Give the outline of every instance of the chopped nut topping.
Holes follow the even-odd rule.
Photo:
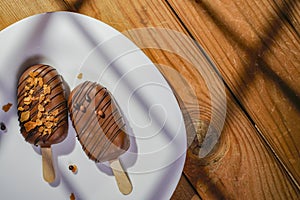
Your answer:
[[[45,109],[43,105],[39,104],[38,105],[38,111],[42,112],[46,110]]]
[[[43,123],[41,119],[37,119],[36,121],[36,125],[39,126],[41,126]]]
[[[41,94],[39,98],[39,103],[43,102],[45,98],[45,95],[43,94]]]
[[[43,135],[49,134],[49,136],[52,132],[52,129],[50,128],[45,128],[43,132]]]
[[[22,107],[18,107],[18,111],[24,111],[24,108]]]
[[[43,116],[42,112],[39,111],[37,114],[37,118],[39,119]]]
[[[52,94],[51,93],[51,87],[44,83],[43,77],[37,77],[39,73],[37,72],[30,72],[28,77],[26,81],[25,89],[24,98],[23,102],[25,106],[24,107],[20,106],[17,110],[21,111],[20,122],[28,121],[24,125],[26,131],[28,132],[37,127],[38,127],[37,131],[43,135],[49,135],[52,133],[53,129],[57,124],[58,120],[57,115],[59,114],[59,110],[57,109],[49,113],[46,111],[45,106],[51,101],[48,95]],[[30,120],[30,111],[25,111],[29,109],[29,105],[34,101],[38,101],[37,107],[38,111],[37,115],[35,120]],[[38,86],[43,89],[42,93],[37,96],[34,96]]]
[[[28,105],[31,104],[31,95],[30,95],[24,98],[24,104]]]
[[[34,78],[34,86],[36,87],[38,84],[38,78]]]
[[[23,112],[21,113],[20,122],[24,122],[28,120],[30,117],[30,111],[25,111],[27,112]]]
[[[31,101],[24,101],[24,104],[29,105],[31,104]]]
[[[29,96],[27,97],[26,98],[25,96],[24,101],[31,101],[31,97]]]
[[[48,121],[45,123],[45,127],[51,129],[53,125],[53,123]]]
[[[31,71],[30,73],[29,71],[29,76],[33,78],[35,78],[38,74],[38,72],[35,72]]]
[[[34,79],[32,77],[28,77],[30,78],[27,78],[26,82],[27,80],[27,84],[28,82],[30,86],[32,84],[34,83]]]
[[[46,95],[51,93],[51,89],[50,86],[49,86],[45,84],[44,86],[43,84],[44,94]]]
[[[36,122],[30,121],[24,124],[24,126],[26,131],[28,132],[36,127]]]
[[[44,131],[44,127],[42,126],[40,126],[38,130],[38,131],[42,133]]]
[[[40,87],[43,87],[43,80],[40,76],[38,79],[38,82]]]
[[[57,116],[59,114],[59,110],[57,109],[55,110],[51,113],[55,116]]]

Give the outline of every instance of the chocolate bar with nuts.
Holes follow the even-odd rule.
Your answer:
[[[32,66],[25,70],[19,79],[17,91],[18,113],[20,128],[22,134],[26,141],[32,144],[41,146],[42,147],[46,147],[63,141],[67,137],[68,123],[68,118],[67,99],[62,77],[58,74],[57,70],[50,66],[40,64]]]

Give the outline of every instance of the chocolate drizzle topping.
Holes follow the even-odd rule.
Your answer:
[[[77,137],[81,144],[83,149],[89,158],[97,162],[101,162],[116,159],[129,148],[129,139],[127,135],[123,130],[125,127],[125,123],[121,115],[116,103],[108,90],[97,83],[87,81],[77,86],[77,87],[72,91],[68,101],[70,114],[72,122],[77,134]]]
[[[57,119],[58,117],[57,125],[51,128],[52,129],[51,134],[42,134],[38,131],[38,127],[34,128],[27,132],[24,126],[26,122],[21,122],[20,119],[21,111],[18,111],[20,128],[22,134],[27,142],[29,142],[35,145],[48,146],[57,143],[61,142],[66,136],[68,127],[67,112],[68,111],[67,106],[66,94],[64,89],[63,82],[62,78],[53,67],[46,65],[34,65],[23,72],[23,73],[19,79],[17,96],[18,102],[18,107],[22,107],[26,110],[30,111],[30,119],[35,120],[37,119],[39,101],[33,101],[29,106],[24,104],[26,82],[30,76],[29,73],[31,72],[35,72],[37,73],[36,77],[42,78],[45,84],[51,88],[51,94],[48,95],[50,100],[45,107],[45,110],[50,113],[58,109]],[[33,97],[39,97],[43,91],[43,87],[37,85],[37,86],[29,88],[34,90]]]

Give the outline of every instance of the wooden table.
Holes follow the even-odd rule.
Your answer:
[[[0,26],[1,30],[19,20],[38,13],[64,10],[81,13],[93,17],[102,21],[122,32],[134,29],[151,27],[167,29],[184,34],[197,41],[207,53],[214,65],[207,63],[203,69],[210,71],[218,72],[224,81],[226,97],[226,116],[224,125],[221,129],[221,138],[209,155],[203,158],[199,158],[198,153],[202,142],[212,118],[212,95],[206,81],[193,64],[174,52],[168,52],[161,49],[148,48],[143,50],[146,54],[158,67],[174,89],[186,121],[188,135],[197,136],[187,151],[187,157],[183,174],[172,199],[299,199],[300,195],[300,40],[300,1],[292,0],[281,1],[263,0],[258,1],[228,0],[121,0],[0,0]],[[126,35],[140,46],[145,46],[146,39],[141,35],[132,36]],[[176,35],[162,40],[173,44],[181,41]],[[203,53],[199,46],[193,54],[198,60]],[[192,48],[184,44],[176,44],[179,50],[183,48],[187,49]],[[147,36],[153,41],[160,41],[161,37],[152,37],[149,32]],[[191,90],[198,101],[194,102],[195,98],[191,98]],[[190,91],[181,89],[189,87]],[[216,102],[220,105],[225,102]]]

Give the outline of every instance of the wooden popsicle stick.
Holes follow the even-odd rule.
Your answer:
[[[120,159],[115,159],[117,160],[110,161],[110,165],[114,174],[115,178],[117,182],[117,184],[121,193],[125,195],[130,194],[132,190],[132,185],[129,178],[123,168],[119,160]]]
[[[51,146],[47,147],[41,147],[42,157],[42,163],[43,173],[43,177],[46,182],[50,183],[54,182],[55,178],[55,172],[53,164],[52,155],[52,151]]]

